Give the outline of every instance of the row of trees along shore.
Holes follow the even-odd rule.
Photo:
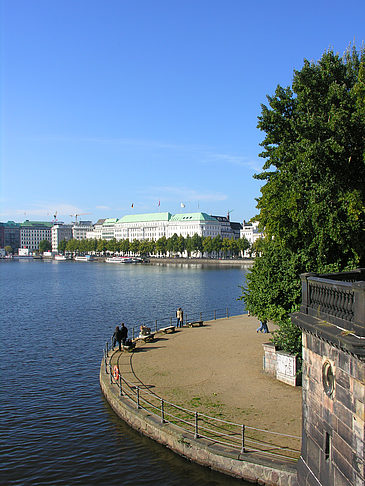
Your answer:
[[[258,126],[266,135],[261,145],[264,149],[260,156],[265,159],[262,172],[253,177],[264,182],[257,206],[259,213],[256,218],[266,233],[260,245],[261,255],[257,257],[243,289],[242,297],[251,313],[262,319],[272,320],[279,325],[278,331],[274,333],[273,342],[279,348],[301,357],[301,334],[298,328],[291,323],[290,313],[298,310],[301,299],[300,274],[306,272],[337,272],[365,266],[365,48],[358,52],[354,46],[349,48],[342,57],[330,50],[325,52],[318,62],[305,61],[301,71],[294,71],[292,87],[277,86],[274,96],[267,96],[268,106],[262,105],[262,112],[258,119]]]
[[[192,253],[204,253],[217,256],[224,255],[238,256],[243,255],[244,251],[250,248],[250,244],[246,238],[242,238],[237,240],[217,236],[213,238],[209,237],[202,237],[197,234],[185,237],[174,234],[171,238],[162,237],[157,240],[136,240],[130,241],[127,239],[118,240],[114,239],[109,240],[97,239],[85,239],[81,240],[71,239],[67,241],[61,241],[58,248],[60,252],[83,253],[103,252],[114,253],[129,254],[150,256],[151,255],[182,254],[185,252],[190,257]]]

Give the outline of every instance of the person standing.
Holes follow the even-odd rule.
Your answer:
[[[180,318],[181,308],[179,307],[176,312],[176,328],[178,328],[180,324]]]
[[[119,347],[119,351],[121,351],[121,347],[122,337],[121,328],[120,330],[119,326],[116,326],[115,331],[113,335],[113,349],[118,341]]]
[[[122,344],[125,345],[127,338],[128,334],[128,330],[125,326],[124,323],[121,323],[121,330],[120,328],[121,338]]]

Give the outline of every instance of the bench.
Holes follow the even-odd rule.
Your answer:
[[[169,326],[159,329],[160,332],[168,333],[171,332],[171,333],[175,332],[175,326]]]
[[[134,340],[136,341],[141,340],[145,342],[151,342],[153,341],[155,337],[155,333],[150,333],[145,335],[140,335]]]
[[[201,319],[200,321],[196,321],[188,322],[187,325],[189,327],[201,327],[203,326],[203,322]]]

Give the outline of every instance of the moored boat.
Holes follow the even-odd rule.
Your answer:
[[[76,261],[89,262],[93,260],[93,259],[92,255],[78,256],[80,255],[74,257],[75,262]]]
[[[64,255],[62,255],[58,254],[54,256],[54,259],[57,261],[65,261],[69,259],[69,258]]]
[[[107,257],[105,260],[105,262],[110,263],[119,263],[117,264],[124,263],[132,263],[133,261],[133,259],[129,257]]]

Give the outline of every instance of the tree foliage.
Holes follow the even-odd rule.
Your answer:
[[[282,347],[293,350],[295,341],[300,348],[299,331],[290,327],[289,313],[300,303],[300,273],[308,271],[322,272],[349,269],[365,265],[365,247],[364,233],[365,221],[364,201],[365,181],[365,51],[358,54],[354,48],[348,50],[342,58],[330,50],[316,63],[305,60],[301,71],[294,71],[292,87],[277,87],[274,96],[268,96],[268,106],[262,105],[262,112],[257,125],[266,135],[262,143],[263,151],[260,155],[265,161],[262,172],[254,177],[264,182],[258,202],[259,215],[257,219],[265,230],[265,239],[260,248],[261,255],[256,260],[243,295],[248,308],[259,317],[272,319],[280,325],[279,332],[275,334],[274,341]]]
[[[52,248],[51,242],[48,240],[41,240],[39,243],[39,251],[43,253],[43,252],[48,251],[50,251]]]

